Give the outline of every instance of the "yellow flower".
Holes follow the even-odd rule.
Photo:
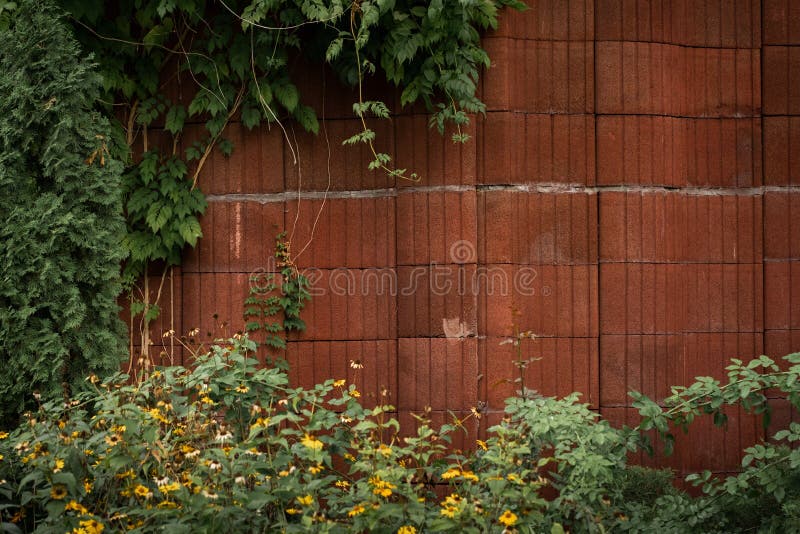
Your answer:
[[[296,499],[298,503],[304,506],[308,506],[312,504],[313,502],[313,497],[310,495],[306,495],[301,497],[297,497]]]
[[[452,493],[445,498],[444,505],[449,506],[456,506],[461,502],[461,498],[458,494],[454,493]]]
[[[347,489],[350,485],[349,481],[343,480],[337,480],[335,484],[337,488],[338,487],[342,489]]]
[[[176,481],[171,482],[171,483],[160,486],[159,489],[162,493],[167,493],[171,492],[176,491],[181,488],[181,484]]]
[[[370,484],[374,486],[373,494],[381,496],[387,498],[392,495],[392,490],[396,488],[395,484],[382,480],[379,476],[374,476],[369,479]]]
[[[0,440],[2,440],[8,438],[9,434],[8,432],[0,432]]]
[[[354,506],[350,511],[349,510],[347,515],[350,517],[354,517],[364,512],[366,508],[362,505],[361,504]]]
[[[118,434],[113,434],[105,436],[105,441],[109,446],[113,447],[115,446],[122,441],[122,437]]]
[[[417,529],[413,526],[405,525],[403,526],[402,526],[398,529],[397,534],[417,534]]]
[[[345,379],[340,379],[335,381],[334,381],[333,385],[335,386],[333,387],[341,387],[345,385],[346,381]]]
[[[312,474],[317,474],[324,470],[324,466],[320,464],[315,465],[317,466],[313,466],[309,468],[309,472]]]
[[[88,514],[88,510],[82,505],[74,500],[72,500],[66,505],[65,510],[68,511],[75,511],[82,515]]]
[[[84,489],[87,494],[90,494],[93,488],[93,486],[92,482],[87,479],[83,479],[83,485]]]
[[[2,461],[4,457],[1,453],[0,456],[0,461]]]
[[[478,482],[479,478],[474,472],[470,471],[463,471],[462,470],[461,475],[464,479],[469,480],[474,482]]]
[[[393,452],[391,448],[385,444],[381,444],[378,448],[378,452],[387,458],[392,455]]]
[[[511,482],[518,483],[518,484],[523,482],[522,481],[515,473],[511,473],[507,475],[507,480]]]
[[[517,515],[509,510],[505,510],[502,515],[498,519],[498,521],[507,527],[512,526],[516,523],[518,519]]]
[[[309,434],[305,434],[304,438],[300,442],[306,447],[313,450],[321,450],[323,447],[323,443],[319,440]]]
[[[55,500],[60,500],[64,499],[67,495],[67,490],[65,486],[60,484],[57,484],[52,487],[50,494],[50,497]]]
[[[440,514],[446,517],[450,518],[454,518],[458,510],[456,507],[450,506],[445,506],[447,507],[443,507],[440,511]]]
[[[441,475],[441,479],[448,480],[454,478],[460,475],[461,474],[461,470],[457,468],[451,468]]]
[[[360,398],[361,396],[360,392],[356,389],[353,389],[349,391],[349,395],[354,398]]]
[[[301,514],[302,512],[303,511],[293,508],[288,508],[287,510],[286,508],[286,513],[292,515]]]
[[[242,385],[237,386],[235,389],[236,392],[244,394],[249,392],[249,387],[246,386],[242,384]]]
[[[206,395],[204,395],[204,396],[200,398],[200,400],[203,404],[212,405],[212,406],[216,404],[211,398]]]
[[[134,488],[134,494],[139,497],[146,498],[146,499],[152,497],[152,492],[146,486],[139,484]]]
[[[476,440],[477,445],[483,450],[486,451],[488,450],[488,447],[485,441],[480,440]]]
[[[256,427],[258,426],[262,427],[266,427],[268,426],[270,422],[270,418],[268,418],[258,417],[253,425],[251,425],[251,430]]]
[[[94,519],[90,519],[88,520],[83,520],[79,522],[81,529],[79,530],[87,534],[99,534],[103,532],[104,528],[103,524]]]
[[[55,459],[53,473],[58,473],[63,469],[64,465],[64,460],[60,459]]]
[[[161,423],[165,424],[169,422],[168,421],[167,419],[161,412],[158,408],[153,408],[146,411],[152,417]]]

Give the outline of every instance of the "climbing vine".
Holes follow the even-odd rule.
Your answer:
[[[286,239],[285,233],[280,233],[276,238],[274,255],[278,272],[259,272],[251,275],[249,295],[245,301],[244,316],[246,323],[246,330],[254,340],[273,349],[286,349],[285,335],[292,331],[304,331],[306,324],[300,317],[300,313],[310,297],[308,278],[299,271],[292,261],[290,244]]]
[[[469,138],[461,129],[471,115],[485,110],[475,91],[480,69],[489,65],[489,57],[481,45],[479,31],[495,27],[500,7],[524,8],[518,0],[434,0],[430,2],[395,0],[128,0],[110,3],[99,0],[59,0],[80,42],[92,55],[104,82],[100,101],[117,126],[128,153],[114,155],[129,162],[124,185],[128,229],[124,275],[132,297],[131,311],[140,315],[143,352],[149,344],[149,323],[158,313],[158,301],[151,299],[147,273],[160,275],[159,296],[169,269],[179,263],[185,246],[194,246],[201,235],[199,219],[207,205],[197,183],[202,168],[215,148],[228,156],[234,148],[225,133],[230,122],[239,122],[248,129],[271,124],[279,125],[285,136],[288,119],[311,133],[320,130],[315,110],[305,104],[296,82],[304,73],[293,70],[297,58],[328,63],[343,83],[359,88],[353,110],[361,125],[343,144],[366,143],[373,154],[369,169],[382,170],[391,178],[418,180],[414,173],[395,165],[390,154],[377,151],[367,117],[389,118],[392,110],[383,102],[363,99],[363,85],[382,77],[400,90],[400,106],[422,103],[431,114],[431,125],[443,133],[448,123],[455,126],[454,142],[466,142]],[[154,264],[163,266],[154,274]]]

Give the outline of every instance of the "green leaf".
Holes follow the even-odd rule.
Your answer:
[[[169,107],[165,120],[165,128],[174,135],[179,133],[183,129],[187,112],[183,105],[180,105]]]
[[[319,133],[319,125],[315,111],[310,106],[301,105],[295,110],[294,117],[305,130],[315,134]]]
[[[161,230],[172,215],[172,208],[168,205],[155,203],[150,206],[146,219],[147,224],[154,233]]]
[[[273,86],[275,97],[286,110],[292,112],[295,110],[299,102],[299,94],[295,85],[290,82],[286,79],[280,81]]]
[[[202,235],[202,233],[199,221],[194,217],[188,217],[182,221],[179,227],[179,231],[181,236],[187,244],[193,247],[196,245],[197,241]]]

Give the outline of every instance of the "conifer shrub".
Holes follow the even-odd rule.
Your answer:
[[[110,372],[117,368],[125,351],[123,326],[118,317],[119,268],[123,255],[121,240],[125,230],[121,201],[121,162],[113,156],[120,153],[109,122],[93,109],[101,82],[57,12],[48,2],[21,1],[8,25],[0,31],[0,221],[0,427],[12,424],[22,410],[35,406],[34,391],[49,399],[82,385],[87,372]]]

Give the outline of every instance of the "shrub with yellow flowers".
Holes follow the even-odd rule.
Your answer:
[[[553,522],[546,512],[549,503],[539,493],[548,481],[541,471],[543,442],[535,445],[523,420],[530,399],[511,405],[507,420],[492,429],[492,436],[470,457],[449,452],[450,435],[460,428],[458,422],[436,430],[423,418],[415,435],[402,438],[392,405],[362,406],[355,385],[332,379],[308,389],[290,387],[285,369],[261,367],[254,357],[255,344],[244,336],[223,342],[196,356],[191,368],[166,366],[134,378],[121,374],[102,381],[90,377],[94,390],[64,403],[44,403],[19,427],[0,441],[0,523],[8,531],[67,532],[81,533],[119,531],[220,532],[306,531],[310,529],[335,532],[415,532],[424,530],[511,531],[525,525],[542,526]],[[444,498],[435,490],[443,485],[451,486]],[[551,440],[565,437],[552,430]]]
[[[638,432],[613,429],[573,395],[558,400],[525,392],[507,401],[504,417],[469,454],[454,452],[449,446],[453,434],[464,429],[459,419],[436,429],[422,416],[413,435],[403,435],[390,405],[362,406],[355,385],[332,379],[311,388],[291,388],[285,369],[260,366],[254,355],[256,345],[246,337],[236,337],[196,355],[191,368],[166,366],[133,378],[120,374],[104,380],[90,378],[94,390],[62,403],[44,403],[11,433],[0,432],[0,532],[26,532],[88,534],[115,532],[363,532],[412,534],[418,532],[575,532],[641,531],[642,525],[666,525],[652,520],[679,517],[685,527],[700,516],[694,501],[682,494],[662,490],[670,475],[629,469],[625,456],[641,442]]]

